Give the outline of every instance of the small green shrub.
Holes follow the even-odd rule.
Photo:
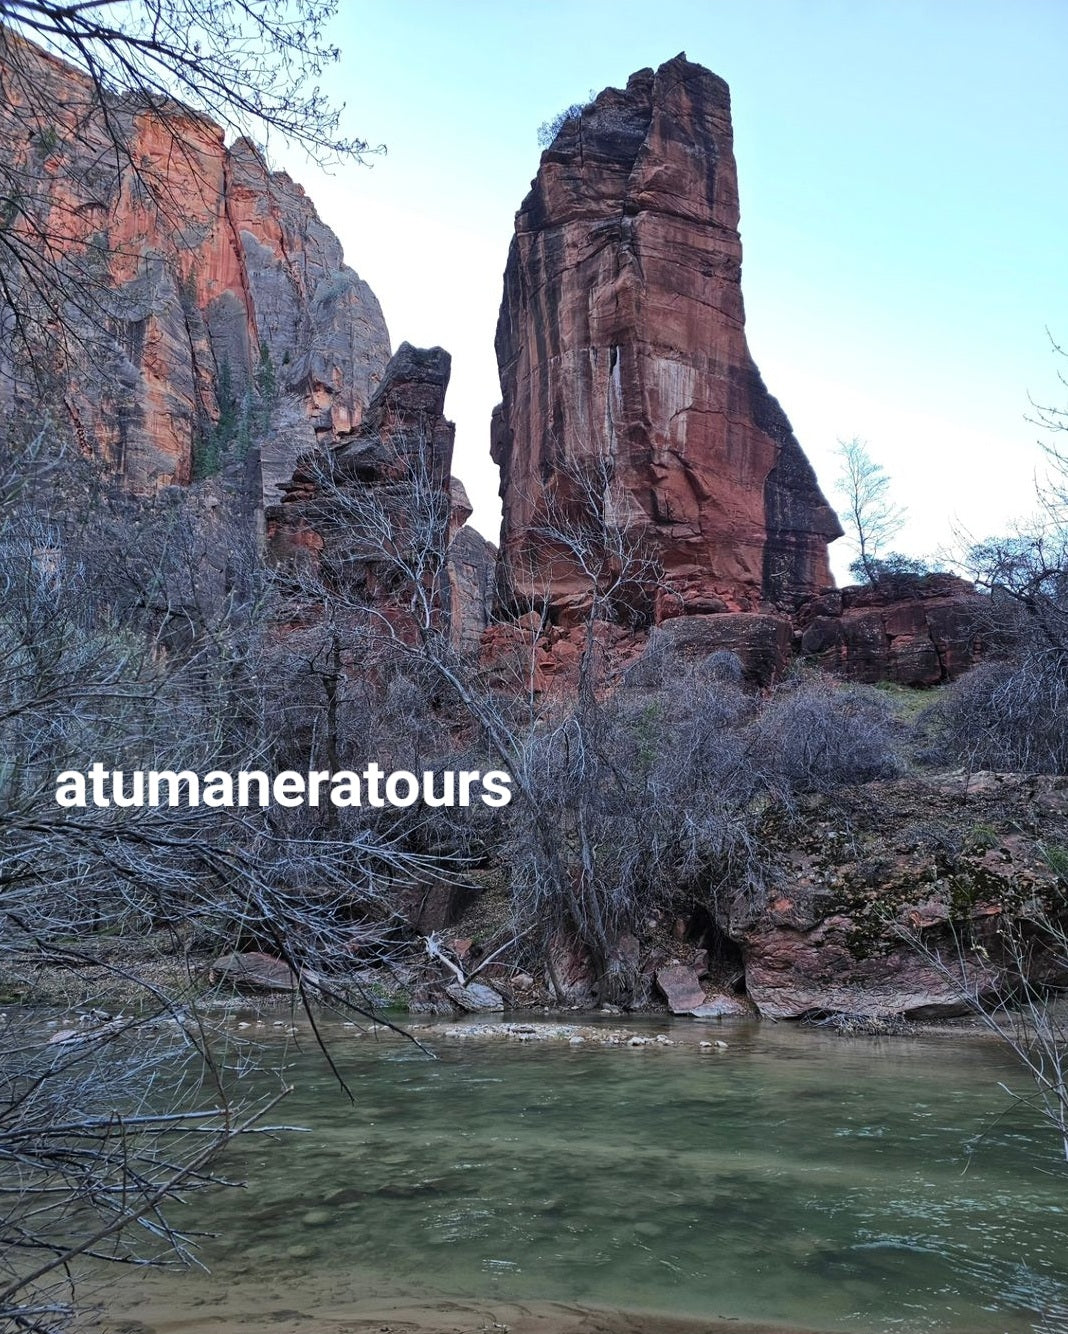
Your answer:
[[[1000,840],[997,832],[992,826],[978,821],[969,831],[968,840],[969,850],[980,853],[988,851],[997,845]]]
[[[1068,881],[1068,849],[1057,845],[1046,844],[1042,849],[1042,856],[1047,865],[1059,879]]]
[[[539,146],[544,149],[550,147],[565,123],[580,116],[592,102],[595,96],[592,89],[585,102],[571,104],[556,115],[539,126],[537,137]]]

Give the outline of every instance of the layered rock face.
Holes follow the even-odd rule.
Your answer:
[[[870,684],[887,680],[910,686],[933,686],[956,678],[981,656],[989,633],[989,599],[977,594],[973,585],[949,574],[932,574],[924,576],[906,575],[885,578],[875,587],[859,586],[825,592],[802,603],[796,615],[797,649],[806,660],[838,674]]]
[[[36,183],[27,211],[53,248],[48,261],[79,282],[86,299],[65,311],[75,335],[68,339],[57,402],[71,421],[82,449],[105,459],[137,494],[191,480],[196,449],[223,415],[268,387],[281,423],[263,452],[263,483],[268,499],[314,438],[355,428],[390,356],[388,335],[376,297],[344,262],[340,245],[298,185],[285,174],[268,171],[258,151],[245,140],[226,148],[222,128],[177,103],[155,111],[115,98],[102,105],[89,81],[68,65],[9,35],[0,49],[3,102],[0,141],[11,173]],[[128,151],[117,151],[108,124]]]
[[[723,81],[681,55],[662,67],[633,74],[625,90],[609,89],[560,129],[516,218],[496,339],[503,402],[493,416],[492,453],[501,470],[503,521],[498,580],[502,604],[513,613],[545,608],[553,624],[565,626],[583,615],[588,578],[545,531],[547,514],[575,510],[577,490],[600,488],[609,519],[658,560],[663,575],[648,614],[657,622],[681,614],[755,611],[831,585],[826,547],[841,531],[779,404],[767,392],[747,347],[744,326],[737,190],[728,89]]]
[[[266,509],[268,549],[275,563],[306,569],[309,565],[328,582],[341,577],[347,595],[391,618],[401,635],[412,628],[403,608],[410,605],[410,586],[402,580],[399,601],[394,598],[396,575],[391,559],[412,548],[412,569],[419,568],[421,551],[423,576],[435,584],[430,590],[434,606],[458,647],[475,649],[487,616],[494,548],[465,523],[472,510],[463,486],[451,473],[455,428],[444,416],[444,403],[451,372],[451,356],[441,348],[420,349],[404,343],[390,361],[357,429],[339,435],[330,449],[314,451],[300,458],[291,481],[283,485],[283,502]]]

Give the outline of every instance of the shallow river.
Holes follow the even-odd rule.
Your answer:
[[[98,1329],[123,1330],[120,1311],[169,1334],[224,1330],[514,1329],[545,1303],[699,1318],[702,1327],[875,1331],[1009,1332],[1068,1328],[1068,1183],[1053,1136],[997,1086],[1002,1080],[1024,1089],[1011,1059],[983,1038],[843,1039],[787,1025],[716,1027],[678,1021],[645,1029],[681,1039],[677,1046],[632,1048],[431,1039],[436,1061],[409,1044],[339,1033],[333,1050],[357,1097],[354,1107],[341,1096],[319,1056],[294,1054],[290,1075],[297,1089],[275,1114],[312,1129],[279,1145],[258,1142],[230,1159],[231,1174],[247,1176],[249,1187],[198,1201],[197,1223],[219,1234],[203,1248],[213,1276],[125,1277]],[[698,1049],[700,1038],[726,1038],[728,1050]],[[636,1329],[621,1317],[596,1329]]]

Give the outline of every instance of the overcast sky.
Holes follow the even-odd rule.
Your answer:
[[[1064,0],[479,0],[343,0],[335,35],[344,55],[329,84],[347,104],[346,128],[390,150],[369,169],[352,167],[328,178],[302,160],[275,155],[305,185],[356,269],[381,299],[393,344],[443,345],[454,357],[447,412],[457,423],[456,467],[476,505],[475,525],[497,537],[497,476],[488,454],[489,413],[499,397],[493,338],[513,217],[539,165],[538,126],[568,104],[683,51],[727,80],[731,86],[739,180],[748,338],[755,358],[830,495],[837,438],[861,436],[888,471],[911,520],[897,545],[914,554],[930,553],[962,526],[980,538],[1031,508],[1039,431],[1026,420],[1029,399],[1068,403],[1045,327],[1068,345],[1068,5]],[[834,561],[840,576],[849,558],[843,550]]]

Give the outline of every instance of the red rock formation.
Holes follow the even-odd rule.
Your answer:
[[[256,148],[243,139],[227,149],[222,128],[177,103],[155,111],[115,97],[102,107],[90,82],[79,71],[8,34],[0,56],[0,151],[17,177],[37,182],[25,212],[48,242],[57,271],[77,280],[85,300],[63,312],[74,332],[61,373],[64,406],[83,446],[121,470],[131,490],[143,493],[192,477],[195,447],[228,406],[240,403],[258,378],[269,377],[280,400],[295,399],[263,462],[265,492],[290,472],[298,452],[312,443],[316,434],[355,427],[389,357],[388,336],[376,298],[343,261],[341,247],[299,187],[285,174],[269,172]]]
[[[516,218],[496,339],[503,400],[494,415],[492,451],[500,470],[504,514],[499,569],[502,602],[512,613],[547,602],[551,620],[564,626],[581,615],[585,581],[572,562],[538,536],[549,503],[567,509],[576,476],[596,476],[605,462],[612,477],[614,520],[658,555],[665,583],[651,612],[657,621],[683,613],[751,611],[831,584],[826,547],[841,531],[777,401],[768,394],[746,346],[741,288],[737,190],[728,90],[723,81],[681,55],[658,69],[633,74],[625,90],[607,89],[558,133]]]
[[[799,635],[797,647],[804,658],[839,675],[869,683],[887,680],[910,686],[930,686],[954,679],[975,662],[981,653],[989,619],[989,600],[975,592],[974,585],[946,573],[923,576],[905,575],[887,577],[875,587],[861,586],[829,591],[802,603],[794,619]]]
[[[405,534],[414,539],[413,550],[424,552],[424,576],[437,581],[435,603],[457,646],[473,652],[485,623],[493,548],[464,523],[472,509],[462,485],[450,474],[455,428],[442,414],[452,362],[442,348],[418,349],[404,343],[392,358],[358,428],[339,437],[328,451],[318,450],[301,458],[291,481],[283,486],[283,502],[266,509],[268,548],[277,564],[314,565],[328,578],[326,571],[342,571],[347,595],[390,616],[396,629],[404,634],[410,590],[405,580],[399,603],[393,596],[398,573],[390,568],[390,554],[405,551]],[[376,520],[379,515],[389,526],[388,534]]]

